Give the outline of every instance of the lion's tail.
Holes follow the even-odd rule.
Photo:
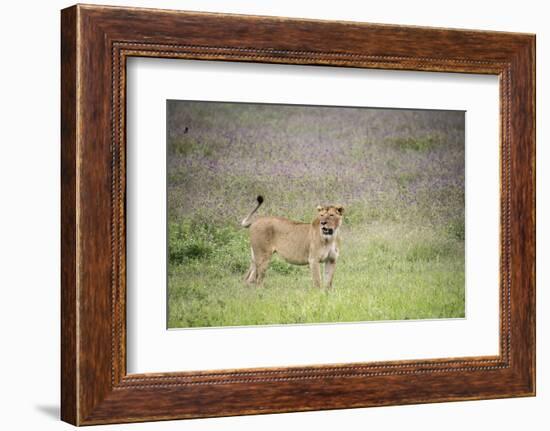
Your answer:
[[[257,205],[241,222],[241,226],[245,228],[248,228],[252,223],[251,219],[252,217],[260,207],[265,199],[260,195],[258,196],[257,197]]]

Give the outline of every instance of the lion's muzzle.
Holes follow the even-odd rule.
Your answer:
[[[323,235],[333,235],[334,231],[334,229],[326,227],[323,226],[321,229]]]

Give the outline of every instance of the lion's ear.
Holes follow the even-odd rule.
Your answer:
[[[317,209],[318,212],[322,212],[320,211],[324,210],[324,207],[320,205],[318,205],[316,209]]]
[[[335,205],[335,208],[340,215],[342,215],[344,212],[344,207],[341,205]]]

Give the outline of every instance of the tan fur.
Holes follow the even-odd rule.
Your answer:
[[[341,205],[319,206],[317,215],[311,223],[300,223],[285,218],[269,216],[257,218],[254,222],[250,222],[251,215],[259,208],[259,204],[253,212],[242,221],[242,226],[250,228],[250,241],[252,258],[250,268],[246,276],[246,281],[251,284],[261,284],[263,280],[273,253],[277,253],[289,263],[297,265],[310,265],[314,286],[321,287],[321,263],[325,263],[325,282],[327,287],[331,288],[336,263],[340,249],[340,229],[344,209]]]

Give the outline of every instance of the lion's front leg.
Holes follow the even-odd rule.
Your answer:
[[[319,261],[315,259],[309,259],[309,264],[313,280],[314,287],[319,288],[321,287],[321,270]]]
[[[325,280],[327,288],[332,288],[332,283],[335,269],[336,265],[336,259],[329,259],[325,264]]]

